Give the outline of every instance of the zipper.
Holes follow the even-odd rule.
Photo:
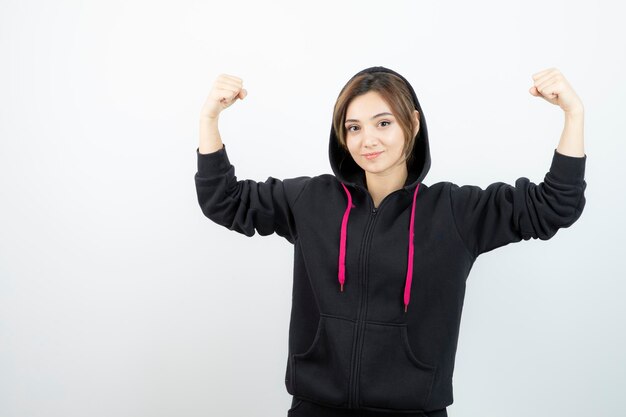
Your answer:
[[[369,192],[365,187],[359,185],[355,185],[356,188],[362,190],[366,195],[369,201],[371,210],[372,210],[372,214],[374,214],[379,211],[382,206],[385,202],[388,199],[393,195],[404,190],[404,187],[400,189],[394,191],[384,197],[380,204],[378,208],[374,207],[374,203],[370,193]]]
[[[364,295],[366,286],[365,279],[367,275],[366,271],[367,265],[367,255],[371,239],[370,238],[373,230],[373,226],[379,208],[373,207],[373,202],[370,195],[371,206],[370,204],[370,214],[366,228],[361,251],[361,259],[360,268],[362,272],[361,280],[359,281],[360,289],[359,306],[356,323],[356,330],[355,341],[352,352],[352,365],[350,377],[350,391],[348,403],[348,408],[354,408],[358,402],[358,382],[357,377],[360,364],[361,342],[361,335],[363,331],[364,323],[362,319],[367,301]]]
[[[352,357],[352,365],[350,377],[348,407],[355,408],[359,403],[359,383],[360,365],[362,349],[362,335],[364,331],[365,321],[362,317],[366,314],[367,306],[367,299],[365,296],[365,290],[367,287],[367,279],[368,275],[367,266],[369,251],[371,244],[371,238],[376,220],[377,214],[392,194],[402,191],[402,189],[392,192],[383,199],[378,208],[374,206],[373,199],[367,190],[363,189],[367,195],[369,201],[370,215],[366,227],[361,254],[361,263],[362,279],[360,280],[361,290],[359,300],[359,306],[356,323],[356,329],[355,342],[353,346]]]

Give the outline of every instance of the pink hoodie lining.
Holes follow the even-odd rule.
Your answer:
[[[404,293],[404,311],[407,312],[408,306],[410,299],[410,293],[413,271],[414,245],[414,227],[415,207],[416,197],[419,192],[419,182],[413,194],[413,199],[411,208],[411,212],[409,234],[408,263]],[[341,183],[347,195],[348,201],[346,209],[343,216],[341,228],[338,273],[338,277],[340,284],[340,291],[343,291],[345,280],[345,261],[346,245],[347,225],[350,212],[353,207],[351,194],[345,184]]]

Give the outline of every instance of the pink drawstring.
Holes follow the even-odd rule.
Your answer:
[[[338,277],[340,284],[340,289],[343,293],[343,287],[345,280],[345,252],[347,227],[348,219],[352,206],[352,198],[350,193],[345,185],[341,183],[347,195],[348,199],[348,203],[345,211],[343,217],[341,228],[340,248],[339,261],[339,272]]]
[[[419,189],[419,182],[413,194],[413,201],[411,211],[409,238],[408,263],[407,273],[405,285],[404,297],[405,313],[407,310],[410,298],[410,292],[412,280],[413,270],[414,246],[414,209],[416,197]]]
[[[411,208],[411,212],[409,234],[408,263],[404,294],[404,311],[407,312],[408,306],[410,299],[410,293],[413,271],[414,243],[414,212],[416,197],[420,186],[419,182],[413,194],[413,200]],[[351,208],[355,207],[352,203],[352,198],[350,193],[346,186],[342,183],[341,183],[347,195],[348,203],[343,216],[341,228],[338,274],[338,278],[340,283],[340,289],[343,293],[343,289],[345,281],[345,259],[347,226]]]

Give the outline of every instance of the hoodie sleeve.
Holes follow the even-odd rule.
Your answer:
[[[270,177],[264,182],[257,182],[249,179],[237,180],[234,167],[230,162],[224,145],[221,150],[202,155],[197,147],[197,171],[195,181],[198,201],[204,215],[219,225],[248,236],[254,236],[255,230],[262,236],[269,235],[275,232],[293,244],[297,238],[293,209],[298,198],[310,179],[305,176],[282,180]]]
[[[474,257],[510,243],[533,239],[547,240],[556,234],[559,228],[569,227],[580,217],[586,202],[584,194],[586,187],[584,176],[587,155],[576,157],[559,154],[555,148],[550,168],[542,183],[536,184],[524,176],[517,179],[514,186],[501,182],[492,183],[484,190],[474,185],[459,186],[451,183],[450,196],[453,216],[459,233],[467,248]]]

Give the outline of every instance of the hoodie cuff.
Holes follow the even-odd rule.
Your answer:
[[[201,177],[212,177],[221,175],[229,169],[231,165],[224,144],[221,149],[207,154],[203,154],[199,152],[199,146],[196,150],[197,156],[197,165],[198,175]]]
[[[550,173],[553,178],[562,183],[580,183],[584,178],[587,155],[580,157],[569,156],[559,153],[555,147],[550,169]]]

